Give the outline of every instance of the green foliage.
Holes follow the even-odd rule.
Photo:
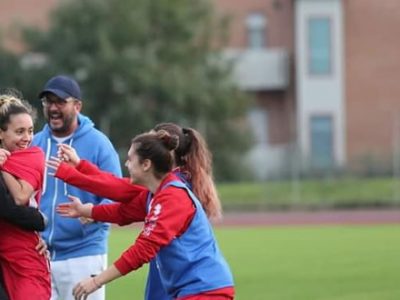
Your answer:
[[[238,124],[246,110],[246,99],[233,84],[230,76],[231,66],[223,63],[219,53],[214,47],[223,33],[222,21],[214,15],[210,3],[203,0],[117,0],[113,1],[101,0],[82,1],[64,1],[53,14],[49,31],[43,32],[32,29],[26,31],[25,36],[27,43],[32,51],[46,54],[48,61],[39,78],[49,74],[62,73],[73,74],[83,86],[85,112],[92,117],[105,133],[110,135],[117,148],[126,147],[130,140],[135,134],[150,129],[158,122],[174,122],[201,130],[214,153],[217,179],[233,180],[245,174],[237,171],[244,168],[238,164],[238,157],[249,145],[248,136]],[[26,90],[36,89],[34,94],[39,90],[37,85]],[[33,74],[37,74],[40,70],[34,70]]]
[[[13,86],[14,83],[18,81],[18,72],[19,74],[18,62],[17,58],[13,55],[0,48],[0,86],[2,89],[7,88]]]

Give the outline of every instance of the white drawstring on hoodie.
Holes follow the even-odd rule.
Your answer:
[[[51,213],[52,227],[50,231],[48,242],[50,246],[51,245],[54,232],[54,225],[55,211],[54,207],[56,203],[56,200],[58,192],[58,186],[57,181],[60,179],[54,178],[55,182],[54,189],[54,193],[52,201],[52,206],[53,208]],[[42,196],[45,193],[47,185],[48,169],[45,165],[44,176],[42,192]],[[47,138],[46,157],[46,161],[50,160],[51,146],[51,138]],[[64,181],[63,185],[64,187],[64,195],[67,195],[67,185]],[[73,139],[71,138],[68,146],[72,146]],[[53,257],[55,257],[56,253],[54,250]]]

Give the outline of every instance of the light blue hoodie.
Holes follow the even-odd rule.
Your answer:
[[[110,201],[69,185],[49,174],[46,167],[43,186],[43,192],[40,203],[40,209],[45,214],[48,219],[48,224],[42,235],[46,242],[51,254],[51,259],[55,261],[84,256],[104,254],[107,252],[107,241],[109,229],[109,224],[106,223],[96,222],[84,225],[77,219],[68,218],[60,216],[54,209],[61,203],[69,202],[67,195],[77,196],[84,203],[92,203],[96,205]],[[95,128],[93,122],[87,117],[82,114],[78,115],[79,126],[71,138],[63,142],[70,145],[77,151],[80,158],[87,160],[95,164],[101,169],[112,173],[121,177],[121,168],[118,156],[113,146],[108,138],[101,132]],[[50,127],[46,124],[42,130],[36,134],[33,141],[33,145],[37,145],[45,151],[47,160],[52,156],[57,156],[57,141],[52,137]]]

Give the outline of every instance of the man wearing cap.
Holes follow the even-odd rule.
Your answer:
[[[61,217],[56,211],[58,204],[68,202],[68,195],[76,196],[83,202],[97,204],[109,201],[66,184],[62,181],[48,174],[46,169],[40,208],[48,219],[48,226],[42,234],[47,243],[51,256],[52,290],[52,299],[73,300],[72,290],[75,285],[83,279],[101,272],[107,265],[107,241],[109,229],[109,224],[95,222],[83,223],[78,220]],[[80,88],[77,82],[69,76],[59,75],[50,79],[45,85],[39,96],[42,102],[44,115],[47,123],[42,130],[35,135],[33,144],[42,148],[46,154],[46,161],[51,156],[57,156],[57,144],[64,143],[72,146],[77,152],[80,158],[94,163],[101,169],[121,177],[121,169],[118,156],[111,142],[105,135],[95,128],[93,122],[87,117],[81,114],[82,100]],[[105,300],[105,291],[102,287],[94,294],[90,296],[91,300]]]

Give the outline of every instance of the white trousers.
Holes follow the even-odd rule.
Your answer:
[[[97,275],[107,268],[107,255],[95,255],[93,256],[87,256],[51,262],[52,293],[51,300],[74,300],[72,293],[74,286],[82,280],[87,278],[93,275]],[[89,295],[88,300],[105,300],[105,288],[103,284],[103,287],[95,292]]]

